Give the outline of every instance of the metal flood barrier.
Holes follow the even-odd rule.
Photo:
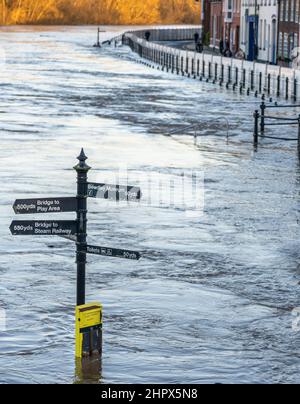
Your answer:
[[[300,88],[300,71],[294,69],[225,57],[219,55],[207,53],[200,53],[190,50],[177,49],[166,44],[162,44],[159,42],[178,41],[193,41],[195,34],[201,32],[201,27],[196,27],[192,28],[160,28],[145,30],[129,31],[113,39],[119,41],[128,46],[143,59],[148,66],[153,68],[157,67],[164,71],[179,75],[185,76],[195,79],[203,80],[229,88],[242,94],[248,95],[253,94],[256,98],[260,94],[266,94],[271,97],[275,97],[295,102],[299,100]],[[146,35],[150,37],[146,41]]]

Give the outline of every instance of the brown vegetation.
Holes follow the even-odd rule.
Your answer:
[[[0,0],[0,22],[2,25],[15,24],[146,24],[167,23],[171,24],[180,23],[195,23],[200,21],[200,7],[196,0]]]

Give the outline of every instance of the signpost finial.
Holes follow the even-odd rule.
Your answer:
[[[79,161],[79,163],[73,168],[77,171],[86,171],[86,172],[90,170],[91,168],[86,164],[86,160],[89,158],[85,155],[84,149],[82,147],[80,154],[77,158]]]
[[[79,161],[85,161],[87,160],[87,156],[86,156],[83,148],[82,147],[81,152],[78,158]]]

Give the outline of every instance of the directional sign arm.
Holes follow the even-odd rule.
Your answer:
[[[71,212],[75,212],[77,208],[77,199],[73,197],[67,197],[63,198],[51,198],[29,199],[20,199],[15,201],[13,208],[16,214],[25,214],[54,213]]]
[[[139,252],[127,250],[110,248],[104,247],[95,246],[87,245],[86,249],[82,252],[85,252],[89,254],[99,255],[109,257],[121,258],[125,259],[134,260],[140,260],[141,256]]]
[[[61,235],[60,237],[65,239],[76,243],[77,241],[77,235]]]
[[[73,235],[77,233],[77,221],[52,221],[46,220],[44,221],[13,221],[10,227],[11,235],[25,235],[44,236],[48,236],[53,235],[60,236],[64,235],[66,236]]]
[[[119,258],[133,260],[138,260],[141,258],[141,254],[138,252],[129,250],[119,249],[104,247],[97,246],[87,245],[86,250],[85,248],[82,252],[90,254],[99,255],[109,257]],[[63,235],[59,237],[75,242],[77,241],[77,237],[73,235],[65,236]]]
[[[118,201],[139,201],[142,195],[140,187],[130,186],[115,185],[100,183],[88,183],[88,197],[104,199]]]

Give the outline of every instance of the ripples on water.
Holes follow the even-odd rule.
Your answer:
[[[7,310],[7,331],[0,334],[0,382],[45,382],[56,383],[81,381],[80,372],[75,372],[73,329],[75,286],[74,246],[65,240],[37,238],[12,238],[7,230],[14,215],[11,206],[14,199],[25,197],[74,195],[75,176],[71,168],[80,149],[84,145],[94,170],[89,174],[95,181],[111,180],[117,167],[126,165],[146,183],[147,173],[175,176],[192,169],[204,172],[205,206],[204,215],[189,217],[182,211],[151,206],[117,206],[98,201],[90,201],[89,230],[92,240],[102,245],[123,246],[144,251],[145,258],[138,263],[89,257],[87,289],[87,301],[101,300],[105,309],[103,374],[102,381],[122,383],[163,382],[267,382],[299,382],[299,334],[292,331],[292,309],[299,305],[299,164],[294,143],[264,141],[257,154],[253,152],[251,141],[253,104],[242,104],[242,99],[215,86],[179,78],[136,64],[126,48],[94,50],[95,28],[27,28],[1,30],[0,43],[6,54],[6,62],[1,64],[0,97],[1,152],[0,265],[0,306]],[[200,123],[203,131],[219,135],[206,137],[195,147],[190,137],[182,136],[173,139],[161,135],[171,129],[192,123]],[[230,140],[226,143],[226,125],[216,118],[224,115],[230,123]],[[108,29],[107,38],[117,29]],[[295,128],[285,129],[294,135]]]

